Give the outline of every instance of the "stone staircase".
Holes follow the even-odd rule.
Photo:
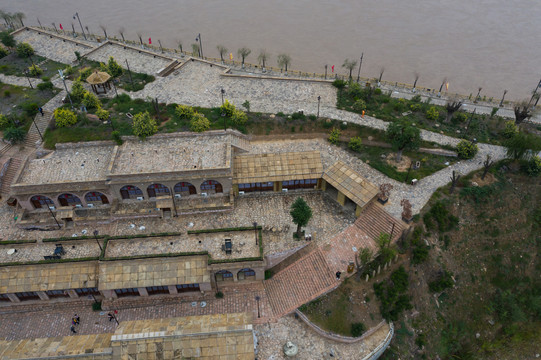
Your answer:
[[[174,71],[175,71],[175,68],[180,64],[178,60],[175,59],[168,65],[164,68],[159,71],[157,75],[161,77],[165,77],[167,76]]]
[[[11,158],[4,174],[0,179],[0,193],[4,196],[10,195],[10,187],[15,175],[15,174],[21,165],[23,160],[15,158]]]
[[[42,136],[43,136],[53,116],[53,112],[48,111],[44,110],[44,114],[43,116],[39,113],[35,116],[34,123],[32,123],[26,137],[24,144],[27,147],[33,148],[37,147],[37,143],[41,142],[40,132]],[[39,133],[36,126],[36,124],[39,129]]]
[[[1,157],[9,151],[13,146],[14,145],[8,144],[4,144],[4,145],[0,150],[0,157]]]
[[[275,319],[277,319],[292,312],[300,306],[324,294],[341,284],[336,280],[335,275],[331,271],[320,249],[317,248],[307,254],[273,276],[271,279],[264,281],[264,285]]]
[[[395,218],[385,211],[378,203],[373,202],[365,207],[358,218],[355,222],[355,225],[367,234],[374,241],[379,237],[381,233],[393,234],[391,238],[394,243],[402,234],[406,227],[406,225],[401,221]]]

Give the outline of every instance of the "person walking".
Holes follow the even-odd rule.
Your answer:
[[[44,112],[41,106],[40,108],[39,106],[38,110],[42,116],[44,116]]]
[[[75,325],[79,325],[80,323],[80,317],[76,314],[75,313],[74,318]]]
[[[73,334],[76,334],[77,332],[75,329],[74,325],[72,325],[70,329]]]
[[[114,315],[110,312],[108,313],[109,321],[112,321],[114,319]]]

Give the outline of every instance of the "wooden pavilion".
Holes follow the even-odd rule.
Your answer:
[[[104,72],[96,71],[90,75],[86,80],[91,86],[93,91],[97,94],[100,94],[102,91],[105,95],[107,93],[107,89],[111,90],[111,86],[110,81],[111,76]]]

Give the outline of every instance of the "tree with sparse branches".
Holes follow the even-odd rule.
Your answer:
[[[220,55],[222,65],[223,63],[224,65],[224,55],[226,55],[228,51],[228,50],[225,46],[221,45],[217,45],[217,49]]]
[[[99,26],[102,30],[104,33],[105,38],[108,39],[108,38],[105,25],[100,24]]]
[[[244,68],[245,59],[251,52],[251,50],[250,49],[246,47],[241,47],[243,48],[238,49],[238,54],[242,59],[242,68]]]
[[[359,254],[355,259],[356,264],[357,268],[356,280],[359,281],[362,273],[362,271],[366,265],[372,261],[373,255],[373,251],[369,248],[362,248],[359,253]]]
[[[527,101],[523,101],[514,105],[515,123],[518,125],[532,117],[533,113],[533,112],[529,105]]]
[[[461,100],[455,99],[449,99],[445,106],[447,111],[446,122],[450,121],[454,113],[459,110],[462,105],[463,104]]]
[[[292,205],[290,210],[290,214],[294,223],[298,226],[296,231],[297,237],[300,240],[302,236],[301,228],[307,225],[312,216],[312,211],[308,204],[307,204],[303,198],[298,197]]]
[[[278,65],[279,65],[281,69],[284,68],[285,68],[285,73],[287,76],[288,66],[289,66],[291,62],[291,58],[289,55],[285,54],[279,54],[277,58]]]
[[[491,161],[491,157],[488,153],[486,159],[483,163],[483,168],[484,168],[481,180],[485,180],[484,179],[490,168],[494,165],[494,161]]]
[[[461,176],[462,175],[458,174],[453,170],[452,172],[452,176],[450,177],[451,183],[451,187],[449,191],[450,195],[451,194],[453,193],[457,183]]]
[[[506,151],[506,155],[510,158],[517,160],[528,160],[540,151],[541,151],[541,138],[540,138],[534,134],[527,133],[522,131],[520,131],[510,139],[505,142]]]
[[[345,59],[344,63],[341,66],[349,71],[349,79],[351,82],[352,78],[352,72],[356,66],[358,61],[354,60]]]
[[[21,12],[18,12],[13,15],[13,17],[19,21],[22,27],[24,27],[23,19],[27,18],[25,14]]]
[[[403,150],[415,150],[419,148],[421,141],[420,130],[416,127],[405,121],[401,120],[390,123],[387,128],[386,135],[387,140],[391,143],[392,147],[397,153],[396,161],[400,162]]]
[[[178,46],[181,53],[182,55],[183,51],[183,44],[181,40],[179,39],[177,39],[176,42],[177,42],[177,46]]]
[[[124,27],[120,27],[120,29],[118,31],[121,36],[123,42],[125,42],[124,33],[125,33],[125,29]]]
[[[192,56],[196,56],[200,57],[200,47],[198,43],[193,43],[191,44],[192,50]]]
[[[391,240],[390,234],[386,233],[380,233],[379,237],[375,240],[378,246],[378,254],[384,262],[382,263],[386,263],[393,259],[396,256],[397,252],[396,248],[393,246],[391,246]]]
[[[12,34],[7,31],[5,31],[0,33],[0,40],[2,43],[4,45],[9,48],[12,48],[16,46],[16,42]]]
[[[258,56],[258,61],[262,68],[262,72],[266,72],[266,67],[265,65],[268,60],[270,57],[269,53],[265,52],[267,51],[263,49],[264,50],[261,50],[259,55]]]
[[[420,75],[419,73],[415,72],[414,75],[414,81],[413,88],[413,92],[415,92],[417,82],[418,82]]]

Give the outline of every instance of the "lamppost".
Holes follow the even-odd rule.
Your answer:
[[[257,303],[258,317],[259,319],[260,317],[260,306],[259,302],[260,300],[260,296],[256,296],[255,299]]]
[[[328,66],[326,63],[324,67],[325,67],[325,79],[327,79],[327,70]]]
[[[99,231],[97,230],[96,229],[93,233],[96,241],[100,249],[100,253],[103,252],[103,249],[97,237],[99,235]]]
[[[33,123],[37,130],[43,144],[43,137],[40,130],[39,129],[39,128],[35,122],[35,118],[32,118]]]
[[[65,79],[65,75],[64,77],[63,72],[60,68],[58,71],[60,77],[63,81],[64,86],[69,100],[71,105],[72,110],[73,108],[73,103],[68,90],[66,84]]]
[[[78,13],[77,11],[73,17],[73,19],[77,18],[79,22],[83,35],[85,40],[87,40],[85,33],[83,29],[83,27],[79,17]]]
[[[46,205],[48,209],[55,221],[58,226],[59,229],[61,229],[61,226],[57,220],[57,219],[49,205],[49,203],[46,203]]]
[[[364,53],[362,53],[360,58],[360,62],[358,72],[357,83],[359,83],[360,79],[360,75],[362,64]]]
[[[225,115],[227,114],[223,113],[221,115],[223,119],[224,127],[224,133],[227,129],[226,124],[226,117]]]
[[[319,118],[320,112],[320,104],[321,96],[319,96],[317,97],[318,101],[318,105],[317,118]]]
[[[221,92],[222,107],[224,104],[224,99],[225,91],[222,87]]]
[[[258,244],[258,237],[257,226],[257,222],[255,222],[253,223],[255,234],[255,243],[257,247]]]
[[[32,90],[33,88],[33,86],[30,79],[28,75],[28,70],[25,70],[24,73],[28,80],[29,84],[31,88]]]
[[[202,47],[202,41],[201,34],[199,33],[195,40],[196,42],[199,41],[200,47],[200,53],[202,59],[204,57]]]

